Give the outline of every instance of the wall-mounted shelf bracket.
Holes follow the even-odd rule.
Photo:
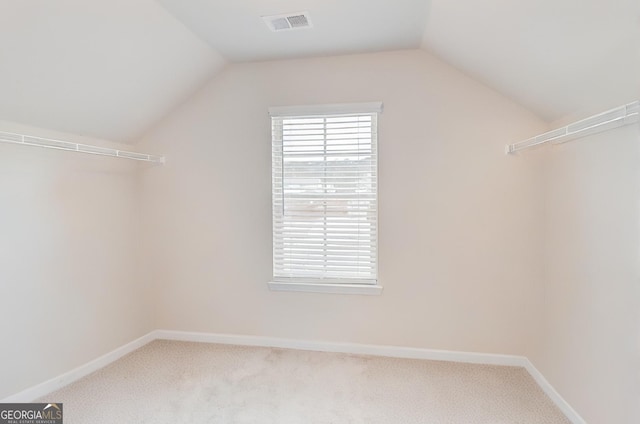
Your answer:
[[[640,101],[636,101],[581,120],[561,128],[556,129],[518,143],[510,144],[505,146],[505,154],[510,154],[536,146],[548,143],[559,144],[579,138],[609,130],[615,128],[639,122],[640,118]]]
[[[74,151],[74,152],[114,157],[127,159],[158,164],[165,164],[165,157],[160,155],[154,155],[96,146],[65,141],[6,132],[0,132],[0,142],[59,150]]]

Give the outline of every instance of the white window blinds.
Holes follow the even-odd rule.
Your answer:
[[[273,255],[273,271],[275,281],[296,281],[328,283],[376,283],[377,277],[377,112],[369,110],[362,112],[345,112],[339,107],[340,113],[311,113],[307,110],[297,113],[288,109],[279,113],[272,113]]]

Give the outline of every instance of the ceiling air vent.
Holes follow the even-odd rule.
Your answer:
[[[280,15],[266,16],[262,17],[262,18],[270,29],[275,32],[298,29],[311,28],[312,26],[308,12],[299,12],[295,13],[292,13]]]

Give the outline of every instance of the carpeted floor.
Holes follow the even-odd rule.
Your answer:
[[[203,423],[228,424],[252,423],[269,424],[402,424],[406,423],[455,424],[563,424],[569,423],[523,368],[387,358],[278,349],[164,341],[155,341],[97,372],[58,391],[44,397],[39,401],[64,403],[65,424],[105,424],[146,423],[150,424]]]

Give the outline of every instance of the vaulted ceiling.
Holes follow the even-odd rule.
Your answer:
[[[131,141],[204,83],[224,62],[219,55],[153,0],[0,0],[0,119],[45,128],[118,141]]]
[[[549,122],[626,103],[640,97],[640,3],[636,0],[173,0],[0,0],[0,120],[8,121],[119,141],[133,141],[189,96],[227,63],[367,52],[422,47],[526,107]],[[314,28],[273,33],[261,19],[263,15],[308,12]]]
[[[569,115],[598,112],[640,98],[640,0],[481,0],[434,0],[431,5],[423,46],[441,58],[510,97],[548,121],[557,121]]]

